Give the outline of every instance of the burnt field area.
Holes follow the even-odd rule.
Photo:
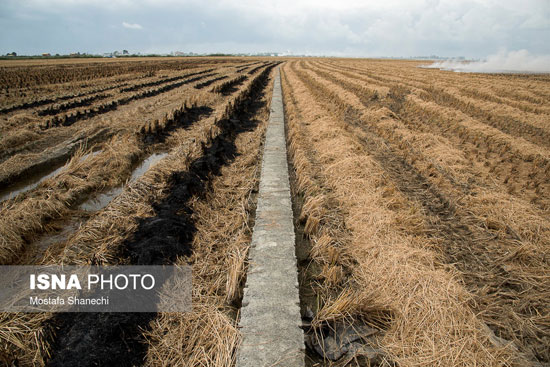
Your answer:
[[[191,59],[135,61],[65,65],[57,63],[19,67],[11,65],[2,68],[3,96],[0,115],[3,146],[1,156],[2,212],[0,261],[3,265],[66,264],[132,265],[189,264],[193,267],[193,311],[183,314],[121,313],[5,313],[0,315],[1,364],[21,366],[110,365],[202,365],[216,359],[220,366],[232,364],[238,340],[236,319],[254,205],[253,193],[256,189],[263,136],[267,121],[274,68],[279,61],[230,58]]]
[[[98,60],[0,61],[0,265],[157,265],[186,264],[192,266],[192,311],[183,313],[0,313],[0,366],[234,366],[241,341],[239,321],[254,223],[264,144],[277,68],[280,72],[295,233],[305,366],[550,366],[550,76],[546,74],[471,74],[420,68],[421,62],[373,59],[188,57]]]

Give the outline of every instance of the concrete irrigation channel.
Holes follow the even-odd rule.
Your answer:
[[[297,269],[297,263],[295,255],[295,238],[285,139],[284,114],[279,70],[277,69],[274,85],[269,122],[266,134],[255,223],[249,255],[249,266],[241,310],[240,324],[243,340],[237,356],[237,367],[284,366],[304,366],[304,335],[301,328],[302,322],[300,314]]]

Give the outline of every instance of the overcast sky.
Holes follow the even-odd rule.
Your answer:
[[[0,54],[14,51],[20,54],[58,53],[63,54],[74,52],[100,53],[126,49],[133,53],[167,53],[172,51],[237,53],[270,51],[297,54],[347,56],[413,56],[422,55],[461,56],[479,58],[502,51],[525,50],[534,55],[550,55],[550,0],[434,0],[402,1],[392,0],[285,0],[279,1],[179,0],[0,0]]]

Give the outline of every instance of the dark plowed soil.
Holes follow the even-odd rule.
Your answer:
[[[185,107],[175,113],[175,117],[164,122],[164,128],[148,132],[143,129],[142,135],[143,135],[142,139],[146,144],[163,143],[170,134],[174,131],[181,128],[189,128],[194,123],[200,120],[200,119],[208,117],[213,111],[213,109],[207,106],[195,106],[191,107]]]
[[[92,109],[85,109],[74,111],[68,114],[62,115],[58,115],[44,122],[41,126],[42,129],[47,129],[62,126],[69,126],[79,121],[90,118],[116,110],[119,106],[126,105],[134,101],[152,97],[162,94],[185,85],[213,75],[214,73],[209,74],[204,74],[180,81],[158,87],[154,89],[150,89],[138,92],[132,95],[121,97],[104,103],[97,106]]]

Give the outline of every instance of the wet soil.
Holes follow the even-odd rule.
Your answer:
[[[11,172],[0,176],[0,185],[4,186],[7,192],[12,190],[11,186],[20,182],[24,185],[31,183],[50,173],[53,167],[57,168],[67,163],[75,152],[83,146],[91,147],[106,140],[113,135],[113,132],[106,128],[102,128],[95,132],[89,136],[80,135],[76,137],[72,137],[56,146],[42,152],[42,156],[34,162]]]
[[[80,198],[75,205],[85,200],[77,209],[75,215],[79,219],[61,220],[47,223],[47,227],[55,229],[39,238],[30,240],[28,250],[21,257],[20,262],[26,264],[43,259],[45,255],[49,258],[61,248],[63,243],[89,218],[92,213],[100,210],[106,206],[124,190],[124,184],[103,192],[93,193],[87,198]],[[153,133],[145,133],[142,137],[144,145],[155,151],[165,148],[162,144],[172,131],[182,128],[188,128],[194,123],[202,118],[210,115],[212,111],[211,107],[201,106],[196,106],[183,109],[175,118],[167,121],[165,127]],[[19,193],[33,189],[42,181],[53,176],[63,169],[63,164],[54,171],[42,176],[38,173],[28,179],[18,182],[17,186],[9,187],[4,194],[0,191],[7,198],[15,196]],[[154,164],[164,157],[167,153],[158,152],[150,155],[146,159],[136,163],[128,182],[132,182],[140,177]],[[85,159],[91,154],[87,154],[81,159]],[[93,155],[100,153],[96,150]]]
[[[124,184],[108,190],[107,192],[101,193],[90,198],[80,205],[79,209],[87,211],[96,211],[100,210],[106,206],[117,196],[124,190]],[[154,153],[142,161],[133,171],[127,183],[131,183],[140,178],[151,166],[155,164],[167,155],[167,153]]]

